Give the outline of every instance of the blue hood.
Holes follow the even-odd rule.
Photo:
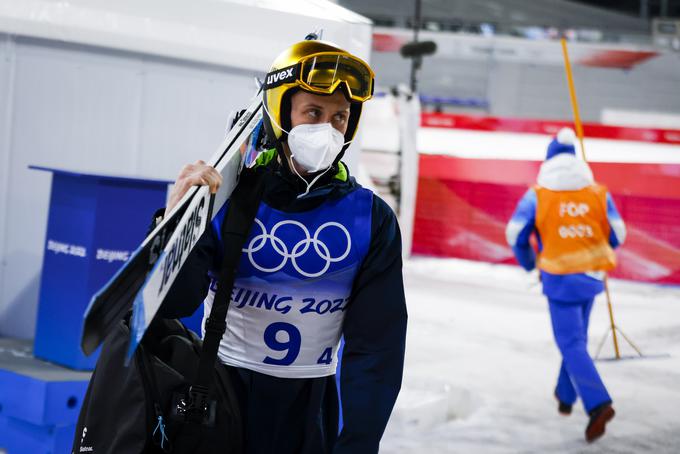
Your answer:
[[[547,149],[546,160],[548,160],[555,156],[559,154],[566,153],[574,155],[576,154],[574,144],[565,144],[558,142],[557,137],[550,142],[550,143]]]

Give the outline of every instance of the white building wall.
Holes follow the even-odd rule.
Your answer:
[[[0,336],[31,338],[34,333],[51,182],[51,174],[27,169],[31,164],[77,171],[173,180],[183,164],[210,157],[223,139],[227,119],[231,110],[243,107],[255,91],[254,76],[262,77],[278,52],[315,29],[324,27],[324,37],[368,59],[371,46],[371,27],[368,21],[351,23],[272,10],[258,12],[257,8],[234,4],[235,15],[224,17],[220,27],[228,30],[231,23],[253,32],[220,45],[248,56],[238,61],[227,61],[228,52],[219,53],[216,46],[201,55],[197,40],[192,41],[195,52],[185,52],[175,57],[169,48],[155,55],[148,53],[154,47],[139,46],[144,52],[59,40],[58,36],[73,37],[62,32],[53,38],[35,32],[42,37],[6,35],[8,19],[0,16]],[[46,0],[30,0],[25,4],[56,3]],[[215,31],[216,40],[225,36]],[[349,161],[357,161],[350,153]]]
[[[4,299],[2,295],[7,287],[5,278],[8,260],[5,252],[7,243],[8,211],[7,207],[10,196],[9,176],[10,172],[10,158],[12,107],[12,87],[14,71],[13,52],[14,44],[7,35],[0,34],[0,320],[3,320]]]

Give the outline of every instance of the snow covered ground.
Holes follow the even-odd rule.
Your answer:
[[[454,260],[415,258],[406,262],[404,269],[409,318],[404,385],[381,445],[381,454],[490,453],[680,453],[680,288],[615,281],[610,283],[616,323],[643,352],[656,357],[618,361],[597,361],[597,366],[613,398],[617,414],[603,438],[590,445],[583,440],[587,417],[579,401],[570,417],[558,415],[553,394],[560,358],[553,341],[547,305],[534,276],[515,267]],[[593,355],[610,324],[605,299],[601,294],[593,310],[590,331],[590,350]],[[610,336],[602,350],[602,357],[613,357],[613,345]],[[622,356],[636,354],[619,335]]]

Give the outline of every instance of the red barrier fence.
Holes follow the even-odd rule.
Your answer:
[[[529,186],[534,183],[541,162],[510,160],[470,159],[433,155],[421,155],[414,233],[413,253],[462,258],[501,263],[515,263],[511,250],[506,244],[504,230],[517,202]],[[625,245],[617,251],[619,265],[611,276],[634,280],[664,283],[680,283],[680,164],[652,164],[590,163],[595,177],[607,185],[628,228],[628,237]]]
[[[483,116],[478,116],[444,113],[428,113],[422,113],[420,126],[434,128],[452,128],[491,132],[495,131],[555,135],[562,127],[573,127],[573,122],[554,120],[524,119]],[[650,142],[662,144],[680,144],[680,130],[649,128],[640,128],[613,126],[595,123],[583,123],[584,137],[603,139]]]

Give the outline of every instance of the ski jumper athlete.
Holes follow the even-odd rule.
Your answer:
[[[587,164],[575,156],[573,131],[565,127],[549,145],[545,162],[541,165],[536,185],[528,190],[519,202],[506,230],[506,237],[518,261],[526,270],[539,269],[544,293],[548,299],[554,337],[563,358],[555,391],[559,412],[567,416],[579,395],[590,418],[585,433],[586,441],[591,442],[603,435],[606,423],[613,418],[612,400],[587,351],[587,329],[594,297],[604,290],[604,273],[615,267],[616,260],[613,249],[625,241],[626,231],[625,226],[606,188],[594,182],[592,173]],[[529,242],[532,232],[536,233],[539,251],[537,258]]]
[[[401,239],[396,217],[383,200],[356,182],[341,159],[357,130],[363,103],[373,96],[374,73],[361,59],[325,41],[305,41],[292,45],[277,57],[264,81],[264,124],[270,140],[275,139],[275,148],[263,153],[249,172],[261,172],[264,182],[263,198],[241,256],[227,317],[227,328],[217,353],[235,384],[243,419],[246,452],[261,454],[377,453],[380,440],[401,387],[407,318],[402,275]],[[221,252],[220,228],[228,201],[188,258],[161,309],[161,317],[189,316],[204,300],[206,318],[213,301]],[[209,185],[214,192],[222,180],[216,170],[201,161],[184,167],[170,196],[167,213],[192,185]],[[338,393],[334,378],[341,335],[345,342],[341,365],[341,400],[344,425],[338,435]]]

